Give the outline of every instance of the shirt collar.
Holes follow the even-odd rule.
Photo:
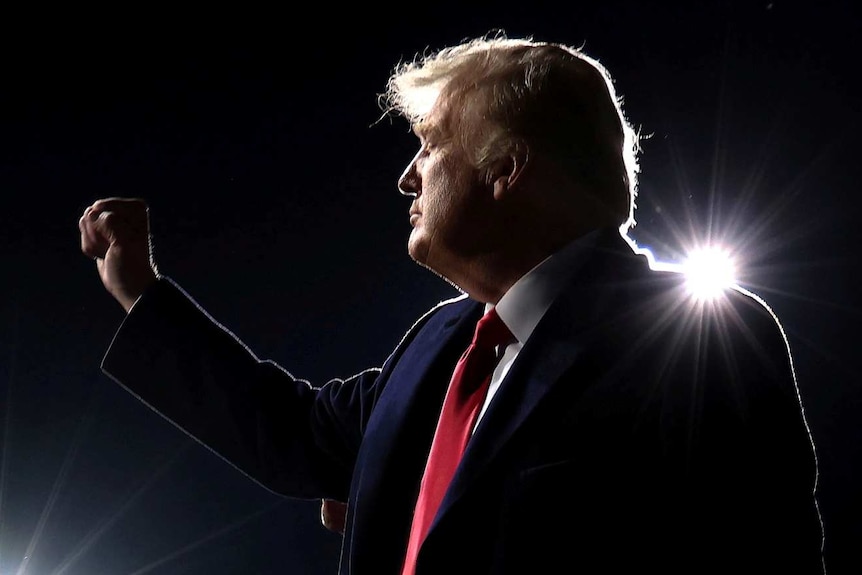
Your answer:
[[[496,305],[486,303],[485,312],[495,307],[500,317],[521,344],[525,343],[548,309],[559,294],[563,287],[582,265],[584,260],[583,255],[595,245],[600,234],[600,230],[595,230],[574,240],[550,256],[546,258],[513,284]]]

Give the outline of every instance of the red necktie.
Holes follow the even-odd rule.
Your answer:
[[[472,342],[456,365],[443,405],[423,477],[416,506],[402,575],[413,575],[419,549],[450,483],[472,432],[473,426],[484,402],[493,371],[497,362],[496,346],[509,343],[515,339],[493,308],[483,316],[477,324]]]

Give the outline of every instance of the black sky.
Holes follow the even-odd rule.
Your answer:
[[[668,262],[681,256],[685,238],[711,236],[738,247],[745,264],[741,281],[765,299],[781,318],[794,353],[800,389],[820,460],[821,505],[826,531],[829,573],[860,573],[862,436],[862,382],[855,366],[860,348],[859,196],[859,20],[847,3],[717,2],[652,5],[618,0],[590,4],[495,3],[468,9],[439,4],[401,9],[376,5],[310,6],[304,11],[183,16],[172,14],[111,15],[10,21],[0,56],[0,290],[0,573],[16,573],[22,562],[33,575],[228,574],[335,573],[339,539],[318,525],[316,502],[282,500],[258,486],[151,412],[99,372],[99,362],[124,314],[102,289],[92,263],[79,253],[77,219],[89,202],[108,195],[141,196],[150,203],[156,258],[161,268],[258,353],[317,383],[381,363],[414,319],[454,289],[411,262],[405,253],[409,202],[397,194],[396,179],[416,149],[403,121],[378,120],[377,96],[396,61],[493,30],[579,45],[610,68],[630,119],[645,134],[635,239]]]

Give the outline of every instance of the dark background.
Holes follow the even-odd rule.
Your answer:
[[[849,3],[703,2],[688,6],[615,0],[599,3],[496,3],[470,8],[441,4],[284,7],[268,12],[175,14],[128,6],[125,13],[66,13],[7,19],[0,57],[0,346],[0,572],[58,575],[335,573],[340,539],[318,525],[318,502],[283,500],[257,485],[153,413],[99,372],[99,363],[124,312],[101,288],[93,263],[79,252],[77,218],[89,203],[104,196],[141,196],[150,203],[157,263],[258,353],[317,383],[381,363],[415,318],[454,290],[406,256],[409,200],[398,196],[395,181],[417,147],[403,120],[378,122],[377,97],[396,61],[502,27],[510,34],[580,45],[610,68],[630,119],[644,133],[638,223],[631,235],[663,261],[677,261],[694,242],[721,241],[732,248],[741,264],[740,281],[767,301],[782,320],[793,351],[801,394],[820,460],[820,498],[826,533],[827,568],[833,574],[862,572],[859,480],[862,398],[856,361],[860,352],[859,206],[859,21]]]

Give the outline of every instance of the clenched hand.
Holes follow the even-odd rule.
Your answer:
[[[152,255],[147,204],[142,199],[113,197],[99,200],[87,207],[79,220],[82,253],[96,261],[99,274],[105,288],[121,305],[128,312],[146,288],[156,281],[158,274]]]

